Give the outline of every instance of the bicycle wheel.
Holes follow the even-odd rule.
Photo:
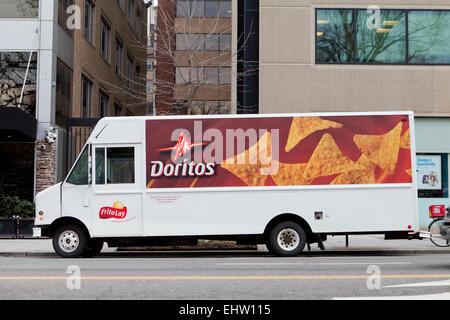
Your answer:
[[[442,237],[440,231],[441,233],[441,228],[444,224],[443,219],[434,219],[430,224],[428,228],[428,230],[430,233],[430,238],[431,242],[437,246],[442,247],[446,247],[450,246],[450,242]]]

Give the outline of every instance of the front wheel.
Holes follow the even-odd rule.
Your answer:
[[[88,242],[88,236],[83,229],[76,225],[66,225],[57,229],[53,236],[52,241],[55,252],[60,256],[64,258],[76,258],[81,256],[85,250],[87,246]]]
[[[441,228],[444,227],[444,223],[443,219],[436,219],[432,221],[428,227],[428,231],[430,232],[430,238],[431,242],[437,246],[442,247],[446,247],[450,246],[450,242],[446,239],[442,237],[441,232]]]
[[[270,232],[268,241],[267,245],[269,250],[273,253],[278,256],[295,256],[301,253],[305,247],[306,241],[306,234],[301,226],[294,222],[287,221],[278,224],[274,226]]]

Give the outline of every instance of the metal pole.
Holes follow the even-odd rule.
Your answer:
[[[34,50],[31,50],[26,71],[24,79],[22,88],[19,102],[18,107],[19,108],[20,108],[23,98],[25,87],[28,75],[31,62],[33,51]]]

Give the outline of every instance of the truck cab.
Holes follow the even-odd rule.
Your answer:
[[[75,257],[84,254],[97,254],[103,246],[103,237],[113,234],[117,237],[137,237],[142,236],[142,200],[144,184],[143,175],[144,166],[142,152],[142,132],[139,127],[140,121],[109,118],[104,118],[98,123],[65,180],[43,191],[36,196],[36,214],[35,225],[41,229],[41,235],[53,238],[53,245],[55,250],[60,256],[69,257]],[[115,223],[109,223],[108,219],[120,213],[123,217]],[[128,129],[127,134],[120,136],[116,134],[119,129]]]

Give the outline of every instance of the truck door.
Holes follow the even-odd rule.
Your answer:
[[[92,205],[93,236],[98,237],[133,237],[142,236],[142,199],[143,195],[142,190],[143,183],[142,164],[142,149],[141,145],[95,145],[93,148],[93,190],[93,207]]]
[[[91,209],[92,194],[91,175],[91,154],[92,150],[90,145],[86,145],[77,160],[66,180],[62,185],[62,195],[61,199],[62,203],[62,215],[74,217],[81,221],[89,228],[91,224],[91,217],[90,213]]]

